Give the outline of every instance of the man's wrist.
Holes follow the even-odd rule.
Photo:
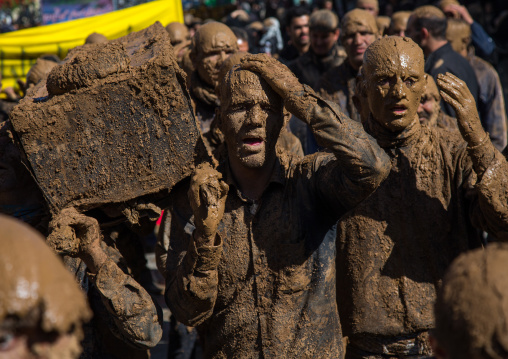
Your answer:
[[[93,246],[80,256],[83,261],[87,266],[91,273],[96,274],[105,262],[107,261],[108,257],[106,253],[102,249],[99,244],[99,246]]]
[[[196,228],[193,233],[193,239],[195,243],[197,248],[204,246],[213,246],[215,242],[216,237],[216,233],[210,233],[206,234],[202,231],[197,228]]]

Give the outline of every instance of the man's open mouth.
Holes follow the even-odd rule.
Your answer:
[[[407,106],[403,105],[396,105],[391,108],[391,110],[392,112],[398,115],[400,115],[404,114],[407,110]]]
[[[257,146],[262,144],[263,143],[263,139],[260,137],[249,137],[243,139],[243,143],[249,146]]]

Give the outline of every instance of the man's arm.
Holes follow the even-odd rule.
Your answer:
[[[467,150],[474,170],[478,178],[476,185],[477,198],[473,200],[473,205],[471,209],[471,217],[474,224],[502,240],[508,240],[508,164],[503,156],[494,146],[490,140],[488,134],[484,131],[479,118],[473,98],[466,84],[461,80],[452,74],[439,75],[437,84],[440,88],[441,96],[455,109],[457,116],[457,123],[462,136],[467,144]]]
[[[379,146],[374,138],[367,134],[360,123],[352,120],[343,114],[338,105],[323,100],[309,87],[298,82],[296,78],[285,66],[274,60],[261,55],[255,55],[242,59],[242,68],[259,73],[278,94],[284,99],[286,108],[293,114],[308,124],[312,130],[317,141],[320,146],[334,153],[335,158],[332,164],[321,164],[327,167],[327,171],[320,171],[324,174],[316,179],[320,182],[316,186],[323,194],[323,199],[328,201],[335,207],[333,203],[339,201],[345,209],[352,208],[372,193],[387,176],[391,168],[389,157]]]
[[[80,258],[86,265],[104,304],[111,316],[116,326],[114,331],[125,341],[139,348],[150,348],[155,346],[160,340],[162,336],[162,312],[143,287],[132,278],[121,270],[108,256],[101,246],[101,238],[99,224],[95,219],[82,215],[73,208],[63,210],[50,224],[51,233],[48,238],[48,244],[59,253]]]
[[[212,314],[217,295],[218,277],[218,267],[222,254],[222,239],[217,233],[217,228],[223,216],[228,187],[221,179],[221,175],[209,165],[199,165],[191,179],[188,195],[173,204],[170,212],[164,218],[158,240],[160,249],[159,254],[167,250],[166,267],[159,266],[165,270],[166,286],[165,299],[170,310],[177,320],[185,325],[196,326],[203,322]],[[190,203],[191,213],[183,213]]]

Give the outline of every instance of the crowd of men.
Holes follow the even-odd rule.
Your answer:
[[[172,187],[158,230],[155,251],[157,266],[165,281],[164,298],[171,313],[168,358],[341,358],[352,359],[416,358],[508,358],[508,246],[501,242],[508,240],[508,165],[503,152],[507,144],[506,112],[500,77],[488,60],[496,48],[491,38],[462,4],[449,0],[379,17],[378,0],[360,0],[339,19],[330,0],[311,10],[303,2],[260,21],[255,12],[239,8],[220,22],[187,18],[187,25],[173,22],[166,27],[178,65],[187,74],[186,83],[203,142],[214,159],[198,165],[191,176]],[[3,101],[0,126],[0,278],[0,357],[18,358],[149,358],[149,350],[161,340],[163,315],[159,305],[150,294],[156,291],[146,268],[140,237],[154,230],[152,221],[133,227],[122,221],[101,230],[99,219],[70,208],[51,218],[36,182],[24,166],[9,118],[10,103]],[[27,93],[61,61],[49,55],[38,59],[22,86]],[[106,43],[105,36],[93,33],[86,43]],[[13,103],[17,94],[7,90]]]

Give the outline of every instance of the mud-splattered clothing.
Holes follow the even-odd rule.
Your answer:
[[[89,297],[89,301],[94,314],[93,321],[85,326],[85,338],[83,342],[83,352],[80,358],[85,359],[136,358],[135,359],[149,358],[148,349],[154,347],[160,340],[162,336],[162,311],[140,284],[127,274],[128,270],[121,255],[116,249],[101,242],[101,246],[109,258],[99,269],[96,275],[87,273],[85,264],[79,259],[64,257],[66,265],[74,274]]]
[[[345,57],[341,54],[340,49],[336,44],[325,57],[318,57],[312,50],[312,47],[306,53],[301,55],[295,60],[288,64],[288,68],[294,73],[301,83],[309,85],[311,88],[316,89],[319,80],[324,73],[333,67],[339,66],[343,62]]]
[[[483,128],[488,132],[492,142],[497,149],[501,151],[507,146],[507,123],[503,91],[498,73],[491,64],[474,55],[468,57],[469,62],[474,70],[479,84],[479,95],[478,108]]]
[[[320,153],[297,160],[293,157],[279,156],[268,186],[258,201],[252,201],[244,197],[237,186],[226,162],[218,168],[229,186],[224,216],[219,226],[216,245],[197,248],[192,239],[194,226],[185,183],[172,191],[173,203],[164,220],[156,249],[159,269],[166,273],[166,302],[177,319],[188,325],[197,326],[207,358],[341,358],[343,353],[341,332],[335,299],[335,236],[330,231],[338,218],[369,195],[383,179],[388,169],[388,157],[363,130],[360,124],[343,116],[337,105],[323,102],[307,87],[305,93],[286,98],[286,106],[293,113],[307,116],[320,144],[334,153]]]
[[[448,265],[460,253],[482,245],[475,227],[489,232],[499,239],[508,239],[508,167],[504,158],[488,140],[474,148],[468,148],[458,132],[421,126],[417,121],[397,137],[370,119],[366,125],[366,130],[377,138],[378,142],[391,157],[392,167],[390,174],[374,193],[340,220],[337,227],[337,276],[338,304],[344,331],[354,349],[377,354],[389,354],[385,349],[389,346],[392,355],[430,355],[430,348],[419,338],[433,327],[433,305],[438,285]]]
[[[356,121],[361,122],[360,115],[356,109],[353,102],[353,97],[356,87],[356,78],[358,71],[354,69],[346,58],[346,60],[342,64],[327,71],[321,78],[317,86],[317,91],[323,99],[338,103],[345,115]]]
[[[449,72],[453,74],[466,83],[477,104],[478,104],[479,91],[478,82],[474,71],[468,61],[454,50],[449,43],[447,43],[429,55],[426,60],[425,65],[425,72],[431,75],[437,83],[437,75]],[[446,114],[455,118],[455,113],[452,107],[442,99],[441,101],[441,107]]]

